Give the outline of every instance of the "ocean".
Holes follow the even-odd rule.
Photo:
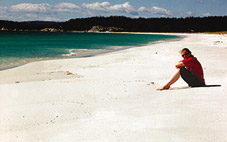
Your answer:
[[[77,33],[69,32],[65,33],[61,32],[57,33],[39,32],[20,32],[0,31],[0,69],[15,66],[29,62],[39,60],[54,59],[59,58],[76,57],[80,57],[89,56],[100,53],[111,51],[118,49],[127,48],[135,46],[140,46],[163,40],[178,38],[178,36],[167,35],[147,34],[140,34],[118,33]]]

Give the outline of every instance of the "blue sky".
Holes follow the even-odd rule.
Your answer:
[[[227,0],[136,0],[90,0],[56,0],[0,0],[0,20],[27,21],[35,20],[56,21],[65,21],[70,19],[77,18],[96,16],[105,16],[116,15],[132,17],[136,18],[137,17],[179,17],[198,16],[202,17],[207,16],[227,16]]]

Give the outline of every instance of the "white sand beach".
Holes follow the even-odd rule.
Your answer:
[[[215,34],[175,34],[186,36],[180,40],[162,42],[141,47],[137,47],[119,51],[97,55],[92,57],[54,60],[35,62],[7,70],[0,71],[0,141],[5,142],[113,142],[222,142],[227,141],[227,63],[227,35]],[[183,48],[189,48],[193,54],[201,63],[204,70],[206,85],[220,85],[222,86],[210,87],[189,88],[185,82],[181,79],[168,90],[160,91],[155,90],[166,83],[175,71],[175,63],[182,59],[179,51]]]

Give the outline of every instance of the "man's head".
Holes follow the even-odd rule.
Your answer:
[[[191,55],[192,57],[191,52],[188,48],[184,48],[181,50],[181,54],[183,58],[189,58]]]

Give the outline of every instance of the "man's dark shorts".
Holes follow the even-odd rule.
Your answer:
[[[197,75],[191,74],[193,73],[189,71],[185,68],[184,67],[180,68],[180,74],[183,79],[189,86],[194,87],[200,87],[205,86],[205,83],[203,83],[198,79],[199,78],[195,76]]]

